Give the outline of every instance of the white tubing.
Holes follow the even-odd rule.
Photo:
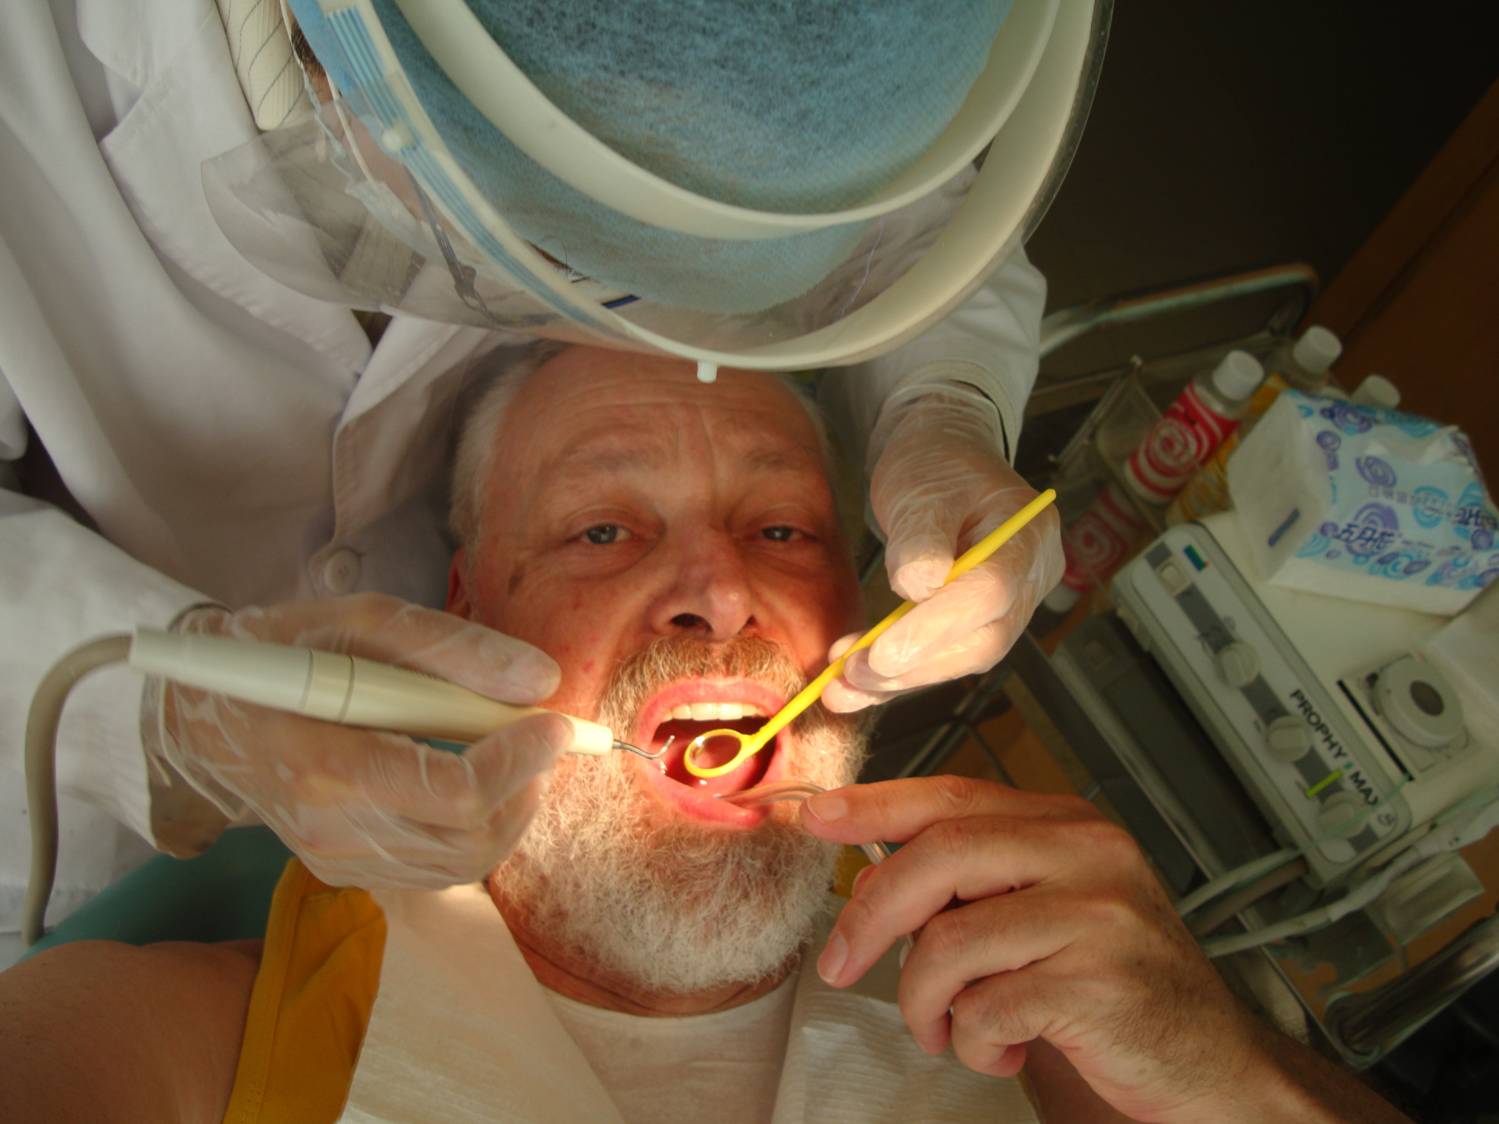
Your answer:
[[[1215,958],[1323,928],[1375,900],[1396,877],[1428,857],[1415,847],[1399,856],[1378,874],[1333,903],[1307,912],[1282,922],[1243,934],[1216,939],[1206,943],[1203,948],[1208,958]]]
[[[1286,848],[1258,859],[1253,860],[1211,880],[1185,896],[1176,903],[1176,910],[1180,916],[1186,916],[1218,896],[1271,872],[1279,867],[1300,857],[1300,852],[1293,848]]]

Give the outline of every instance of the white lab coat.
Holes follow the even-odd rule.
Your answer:
[[[350,311],[303,297],[263,275],[237,255],[212,222],[201,191],[201,162],[255,136],[213,0],[7,0],[0,28],[0,463],[22,456],[29,422],[93,529],[35,498],[0,489],[0,932],[15,930],[29,849],[21,772],[22,729],[32,689],[61,653],[101,633],[166,623],[194,602],[237,606],[376,589],[430,605],[441,604],[448,557],[443,534],[443,470],[454,400],[467,374],[498,348],[518,343],[498,333],[397,317],[373,349]],[[140,683],[128,672],[111,668],[87,681],[68,702],[60,740],[63,842],[54,920],[140,857],[115,825],[167,847],[191,848],[153,818],[139,729]],[[958,378],[981,385],[998,405],[1012,440],[1034,375],[1044,282],[1018,253],[943,326],[861,370],[850,403],[859,425],[870,426],[885,392],[903,380]]]

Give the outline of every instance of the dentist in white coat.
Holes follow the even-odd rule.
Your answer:
[[[414,666],[514,703],[540,702],[556,686],[556,665],[535,648],[419,606],[441,605],[449,550],[442,524],[450,426],[466,379],[524,338],[397,314],[386,323],[304,296],[252,267],[222,235],[203,198],[202,162],[255,138],[276,98],[297,99],[303,76],[278,18],[263,32],[264,4],[216,0],[12,0],[0,17],[0,582],[0,933],[15,931],[27,871],[21,737],[31,690],[57,656],[99,634],[190,619],[194,627],[360,652]],[[53,921],[155,848],[184,856],[202,850],[232,819],[263,819],[328,882],[441,886],[490,870],[522,825],[509,815],[559,752],[518,725],[456,757],[391,737],[224,709],[188,692],[146,690],[132,673],[109,668],[78,687],[64,715],[59,751],[63,838]],[[1033,494],[1008,465],[1035,370],[1044,282],[1018,249],[967,303],[920,339],[844,375],[833,388],[868,455],[872,509],[886,538],[894,588],[927,603],[829,692],[829,705],[851,710],[917,684],[983,670],[1001,658],[1061,569],[1053,519],[962,587],[933,594],[954,554]]]

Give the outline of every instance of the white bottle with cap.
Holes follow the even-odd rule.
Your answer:
[[[1227,462],[1239,444],[1288,385],[1313,393],[1327,393],[1331,365],[1341,353],[1342,345],[1337,336],[1325,327],[1313,325],[1293,342],[1287,341],[1271,353],[1266,365],[1270,373],[1252,396],[1235,432],[1231,433],[1173,501],[1166,515],[1167,525],[1174,525],[1227,509],[1229,505],[1226,475]]]
[[[1265,377],[1261,363],[1244,350],[1229,351],[1212,371],[1193,380],[1168,407],[1163,416],[1131,454],[1124,467],[1124,478],[1132,491],[1150,504],[1166,504],[1177,494],[1237,426],[1253,394]]]
[[[1293,343],[1273,355],[1268,363],[1270,371],[1281,376],[1288,386],[1307,392],[1316,393],[1328,382],[1332,363],[1341,355],[1342,344],[1336,335],[1325,327],[1315,325],[1310,327]]]
[[[1370,406],[1392,410],[1398,409],[1401,399],[1401,392],[1390,380],[1379,374],[1371,373],[1364,378],[1349,396],[1353,404]]]
[[[1325,385],[1318,393],[1323,396],[1359,405],[1392,410],[1398,409],[1401,398],[1400,390],[1388,379],[1378,374],[1371,374],[1361,381],[1351,393],[1332,383]],[[1250,426],[1247,416],[1237,435],[1241,441]]]

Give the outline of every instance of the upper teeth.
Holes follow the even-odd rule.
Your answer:
[[[674,720],[717,721],[763,716],[765,712],[754,704],[734,702],[700,702],[679,705],[671,709],[667,718]]]

